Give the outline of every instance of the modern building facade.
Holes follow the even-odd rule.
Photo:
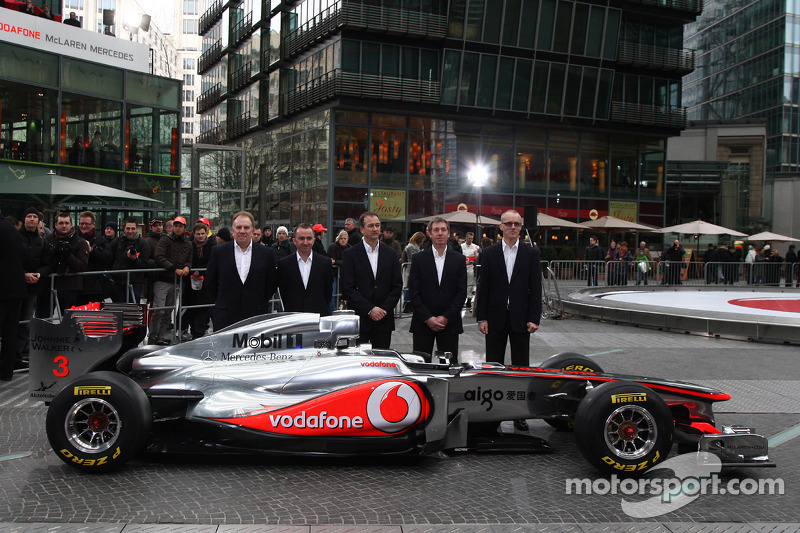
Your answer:
[[[800,219],[791,213],[792,206],[800,202],[800,184],[791,185],[800,175],[800,47],[800,2],[780,0],[715,1],[706,2],[702,16],[687,26],[685,46],[696,51],[697,69],[686,77],[684,83],[684,103],[687,107],[689,121],[725,121],[742,118],[765,120],[767,127],[766,178],[763,216],[773,222],[773,229],[780,233],[800,235]],[[780,211],[774,202],[780,202]]]
[[[681,77],[694,69],[694,53],[683,48],[683,27],[701,12],[701,0],[616,0],[609,2],[557,0],[246,0],[216,1],[207,7],[200,21],[203,49],[198,68],[203,84],[197,107],[201,114],[200,151],[190,207],[194,213],[219,205],[218,216],[230,216],[240,196],[261,223],[321,222],[328,227],[341,228],[345,219],[372,208],[405,236],[419,217],[460,209],[498,216],[506,209],[534,205],[550,214],[576,221],[612,214],[655,225],[665,223],[665,139],[683,130],[686,117],[681,98]],[[479,190],[467,177],[477,165],[487,168],[490,181]],[[210,144],[245,150],[240,167],[226,160],[225,155]]]
[[[173,215],[178,205],[180,166],[180,81],[149,74],[149,50],[145,45],[6,10],[0,37],[0,206],[5,214],[20,215],[29,205],[37,205],[44,211],[63,207],[77,211],[88,206],[106,210],[109,219],[118,220],[129,214],[145,217],[154,212]],[[71,200],[59,195],[58,205],[50,205],[48,190],[25,196],[4,194],[3,181],[17,181],[50,172],[142,195],[158,202],[128,201],[83,197],[81,190],[70,191]],[[25,30],[11,32],[6,27]]]

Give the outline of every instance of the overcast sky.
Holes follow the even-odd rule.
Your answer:
[[[147,14],[151,15],[151,21],[155,23],[158,28],[164,33],[172,34],[172,18],[174,9],[178,3],[168,0],[137,0],[140,5]]]

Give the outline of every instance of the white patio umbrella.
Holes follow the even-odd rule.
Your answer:
[[[798,239],[791,237],[767,231],[748,236],[747,239],[751,241],[760,241],[783,242],[800,242],[800,239]]]
[[[651,226],[621,219],[613,216],[607,215],[594,220],[581,223],[584,228],[607,231],[624,231],[628,230],[647,231],[655,231]]]
[[[91,182],[80,180],[58,175],[51,171],[45,174],[0,182],[0,192],[4,195],[26,195],[47,206],[55,206],[76,198],[111,199],[122,199],[161,203],[161,201],[137,194]]]
[[[479,217],[474,213],[462,210],[447,213],[439,215],[435,215],[413,219],[412,222],[429,222],[435,217],[441,217],[447,220],[451,223],[490,225],[499,225],[500,221],[496,219],[482,215]]]
[[[585,225],[573,222],[539,212],[537,214],[538,228],[543,229],[565,228],[566,229],[588,229]]]
[[[728,235],[740,237],[746,237],[746,234],[732,229],[702,221],[703,220],[697,220],[692,222],[666,227],[659,230],[651,230],[660,233],[696,234],[711,235]]]

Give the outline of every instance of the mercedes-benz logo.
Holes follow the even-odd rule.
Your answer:
[[[214,351],[210,350],[205,350],[201,355],[201,360],[206,363],[211,363],[216,361],[216,354]]]

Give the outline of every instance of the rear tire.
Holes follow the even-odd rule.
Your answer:
[[[575,416],[575,433],[578,446],[583,456],[593,465],[604,473],[625,476],[639,475],[668,457],[673,441],[674,422],[668,407],[659,395],[645,386],[627,381],[612,381],[591,389],[579,406]]]
[[[581,354],[573,352],[566,352],[554,355],[545,360],[540,366],[540,368],[582,371],[588,372],[603,373],[602,368],[591,359]],[[559,431],[572,431],[574,427],[574,420],[559,418],[557,419],[544,419],[544,421]]]
[[[105,472],[118,468],[141,451],[147,442],[152,424],[152,415],[150,403],[144,391],[130,378],[115,372],[100,371],[87,374],[76,379],[55,396],[48,409],[46,421],[46,431],[50,445],[61,460],[73,467],[86,472],[98,473]]]

